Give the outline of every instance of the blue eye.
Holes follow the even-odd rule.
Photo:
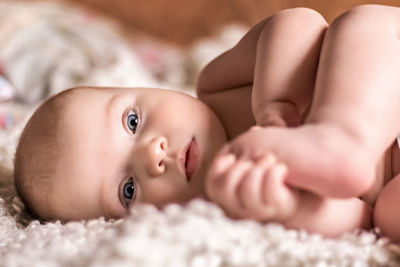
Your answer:
[[[122,193],[121,191],[122,199],[123,203],[127,206],[132,199],[133,201],[136,197],[137,192],[135,184],[133,178],[131,177],[125,182],[122,188]]]
[[[137,184],[134,178],[130,176],[130,178],[123,181],[120,185],[118,191],[119,198],[122,205],[127,209],[129,206],[131,202],[135,201],[136,198],[138,194],[138,189]]]
[[[126,121],[127,119],[127,126],[132,133],[135,133],[139,123],[139,118],[135,111],[131,110],[128,114]]]

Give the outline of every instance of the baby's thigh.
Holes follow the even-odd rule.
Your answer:
[[[373,25],[380,25],[378,24],[388,23],[396,25],[400,24],[396,19],[398,20],[400,15],[400,7],[389,6],[374,4],[365,4],[363,5],[359,5],[352,8],[343,13],[334,20],[331,25],[338,23],[345,23],[348,21],[352,22],[352,24],[358,24],[368,25],[370,22]]]
[[[345,36],[345,42],[353,36],[355,38],[368,38],[375,41],[376,43],[388,45],[386,43],[382,43],[383,39],[380,39],[384,36],[396,37],[393,39],[399,40],[400,26],[400,8],[391,6],[367,4],[368,5],[361,5],[350,9],[333,20],[329,27],[330,34],[344,35],[341,33],[353,33]]]
[[[400,241],[400,228],[398,227],[400,224],[400,173],[388,183],[385,186],[379,195],[375,207],[374,213],[373,215],[374,225],[380,229],[383,235],[387,236],[395,241]]]

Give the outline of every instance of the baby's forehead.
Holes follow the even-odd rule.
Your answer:
[[[118,93],[114,90],[103,88],[78,88],[80,89],[70,93],[71,94],[60,95],[60,101],[56,101],[62,106],[63,112],[59,115],[65,115],[65,112],[74,112],[72,111],[80,112],[90,107],[91,109],[100,108],[105,102],[108,98],[109,99],[113,94]]]
[[[115,88],[97,87],[82,87],[80,88],[75,88],[71,93],[69,98],[72,100],[78,100],[84,98],[91,97],[89,98],[103,97],[107,95],[110,95],[117,92],[119,90]],[[68,96],[68,95],[69,94],[65,95]]]
[[[74,90],[64,95],[60,94],[60,98],[66,98],[65,104],[68,106],[68,104],[80,103],[83,101],[93,102],[97,100],[101,101],[101,100],[105,99],[110,98],[116,95],[132,94],[137,96],[161,94],[167,90],[148,88],[130,88],[108,87],[83,87],[81,88],[74,88]]]

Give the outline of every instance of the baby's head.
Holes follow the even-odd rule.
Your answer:
[[[193,198],[204,196],[204,176],[213,156],[226,140],[224,129],[216,116],[207,106],[197,99],[184,94],[160,89],[142,88],[74,88],[63,92],[49,99],[38,108],[27,124],[20,138],[15,157],[15,181],[18,192],[28,209],[35,215],[44,220],[58,219],[65,220],[75,220],[99,217],[116,218],[124,216],[132,204],[140,202],[150,203],[160,206],[170,203],[183,203]]]

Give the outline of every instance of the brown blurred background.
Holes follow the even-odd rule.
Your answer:
[[[255,23],[279,10],[287,8],[303,6],[312,8],[324,15],[328,22],[344,11],[356,5],[371,3],[378,4],[395,5],[400,6],[400,0],[377,0],[373,1],[361,0],[67,0],[71,2],[83,4],[116,18],[130,29],[135,30],[140,30],[167,41],[180,46],[186,46],[192,43],[197,38],[211,35],[218,32],[222,25],[232,22],[237,22],[250,26]]]

